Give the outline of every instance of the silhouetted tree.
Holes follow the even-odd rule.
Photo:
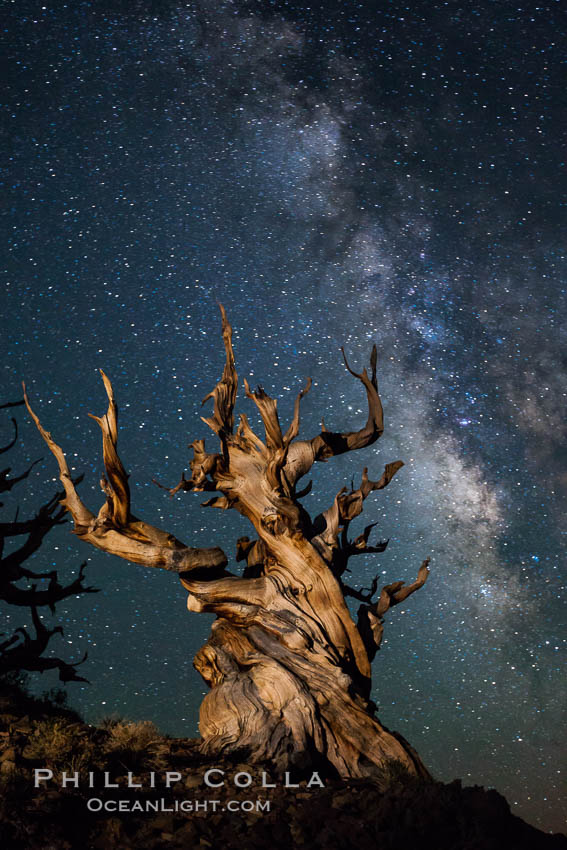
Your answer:
[[[11,635],[0,634],[0,675],[58,669],[60,681],[88,681],[77,674],[77,666],[87,658],[86,653],[81,662],[70,664],[56,657],[44,657],[51,636],[64,633],[61,627],[47,628],[38,614],[38,608],[47,607],[54,615],[56,603],[72,595],[97,592],[94,588],[83,586],[85,563],[81,564],[78,577],[68,584],[60,584],[57,569],[46,572],[34,572],[26,566],[28,559],[39,549],[48,533],[56,526],[64,523],[65,508],[59,505],[64,493],[56,492],[30,519],[20,520],[17,508],[13,521],[0,521],[0,600],[7,605],[30,609],[35,634],[31,635],[26,627],[17,627]],[[11,466],[0,470],[0,493],[10,493],[16,485],[27,479],[37,460],[20,474],[10,478]],[[0,454],[5,454],[15,446],[18,436],[17,420],[12,417],[13,439],[0,450]],[[6,543],[12,538],[22,538],[23,542],[7,551]],[[17,407],[24,404],[24,400],[1,405],[0,410]],[[75,478],[73,486],[79,483],[80,478]],[[0,507],[6,510],[4,503],[0,503]]]

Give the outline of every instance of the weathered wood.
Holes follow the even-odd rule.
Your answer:
[[[103,438],[103,457],[106,474],[101,480],[101,487],[107,498],[96,516],[83,504],[77,492],[62,450],[43,427],[32,409],[24,386],[24,398],[27,408],[43,438],[58,462],[60,476],[65,492],[65,498],[60,502],[73,517],[75,534],[97,548],[138,564],[180,572],[205,567],[219,568],[226,565],[227,558],[219,547],[198,549],[185,546],[172,535],[139,520],[130,513],[130,495],[126,473],[117,452],[117,408],[110,382],[106,376],[101,372],[109,401],[108,413],[103,417],[93,417],[101,427]]]
[[[404,588],[403,581],[383,588],[376,603],[377,580],[366,594],[347,587],[342,580],[350,556],[384,551],[387,541],[368,546],[371,524],[351,542],[347,531],[371,492],[385,488],[403,465],[401,461],[387,464],[380,480],[371,481],[365,467],[359,488],[341,489],[329,509],[313,521],[299,501],[311,487],[298,491],[295,486],[315,462],[370,445],[384,433],[384,418],[376,377],[376,347],[371,353],[371,374],[352,371],[345,357],[346,368],[365,388],[368,406],[367,423],[358,431],[334,432],[324,429],[312,440],[299,440],[300,401],[311,386],[311,378],[296,398],[292,421],[284,434],[278,417],[277,404],[260,386],[254,392],[244,379],[245,396],[255,404],[264,423],[264,440],[254,433],[244,413],[234,433],[234,412],[238,383],[232,344],[232,329],[221,306],[225,364],[222,378],[203,401],[214,399],[213,415],[203,420],[220,439],[219,453],[207,453],[203,439],[192,442],[191,477],[184,476],[169,493],[215,491],[203,505],[238,511],[252,523],[257,539],[239,538],[236,561],[247,561],[242,577],[226,572],[227,559],[220,549],[189,549],[171,536],[132,517],[127,476],[117,452],[117,409],[110,381],[102,374],[110,405],[105,417],[94,417],[102,429],[105,475],[101,484],[107,499],[96,517],[81,503],[73,486],[63,454],[26,403],[44,439],[58,461],[66,496],[62,504],[72,513],[77,535],[99,548],[137,563],[177,570],[188,595],[188,610],[216,613],[211,637],[195,658],[195,665],[211,689],[201,706],[200,727],[205,752],[226,753],[247,750],[249,760],[270,761],[279,770],[316,764],[344,776],[366,776],[394,758],[415,774],[428,775],[418,756],[402,738],[381,726],[370,700],[371,660],[380,644],[384,612],[422,586],[429,572],[424,561],[416,582]],[[355,625],[344,598],[349,593],[363,602]]]

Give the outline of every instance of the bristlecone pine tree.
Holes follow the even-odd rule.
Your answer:
[[[0,675],[57,670],[61,681],[88,681],[77,674],[77,668],[86,658],[86,653],[81,662],[69,663],[58,657],[45,655],[52,636],[64,633],[61,627],[48,628],[37,610],[47,607],[53,615],[56,604],[66,598],[84,593],[98,592],[93,588],[83,586],[85,563],[81,564],[77,578],[67,584],[61,584],[57,569],[46,572],[33,572],[25,563],[41,546],[47,534],[56,526],[64,522],[65,509],[58,505],[64,493],[57,492],[29,519],[19,519],[17,509],[13,520],[0,522],[0,602],[10,606],[13,614],[20,608],[30,609],[34,635],[25,627],[17,627],[11,635],[0,633]],[[18,484],[27,479],[37,460],[20,474],[12,477],[10,466],[0,470],[0,494],[8,493]],[[18,436],[17,422],[13,417],[14,438],[0,449],[0,455],[8,452],[15,446]],[[0,405],[0,409],[13,408],[24,404],[24,400]],[[8,552],[5,543],[13,538],[22,544],[13,546]],[[71,487],[80,482],[78,477],[74,482],[69,479]]]
[[[184,477],[171,491],[209,491],[217,493],[203,505],[236,510],[251,522],[258,537],[238,539],[235,560],[247,562],[241,577],[228,571],[226,554],[219,548],[189,548],[171,535],[136,518],[131,511],[128,477],[117,452],[117,408],[110,380],[102,373],[109,404],[107,414],[95,418],[102,430],[105,475],[100,483],[107,500],[95,516],[77,495],[63,452],[25,401],[37,427],[58,462],[65,495],[62,505],[72,514],[77,536],[102,550],[138,564],[176,572],[188,594],[189,611],[216,613],[209,640],[198,652],[193,663],[210,688],[200,707],[200,728],[203,752],[220,755],[245,752],[249,761],[269,764],[278,771],[318,766],[347,778],[383,773],[390,760],[400,762],[412,775],[429,776],[418,755],[398,733],[388,731],[378,720],[370,697],[372,660],[381,644],[384,614],[423,585],[428,577],[428,559],[420,567],[416,581],[406,587],[402,581],[383,587],[376,600],[377,580],[366,594],[348,587],[342,580],[351,556],[384,551],[386,544],[368,545],[371,524],[354,541],[349,538],[349,525],[362,511],[364,501],[371,492],[386,487],[403,463],[388,463],[380,479],[373,482],[364,468],[358,489],[342,488],[326,512],[312,520],[300,501],[309,491],[310,485],[300,490],[296,486],[316,462],[371,445],[383,434],[383,410],[377,387],[375,346],[371,356],[371,374],[354,372],[345,360],[346,369],[363,385],[368,401],[368,422],[358,431],[337,433],[325,430],[310,440],[298,440],[300,401],[310,388],[311,379],[296,398],[292,422],[284,434],[278,418],[276,402],[260,387],[253,392],[244,380],[245,396],[256,405],[265,426],[265,440],[254,433],[244,413],[234,430],[237,377],[231,339],[233,332],[221,305],[222,329],[226,359],[222,378],[204,400],[214,401],[213,415],[203,419],[221,441],[218,453],[207,453],[203,439],[192,442],[191,478]],[[344,599],[349,593],[361,602],[355,624]]]

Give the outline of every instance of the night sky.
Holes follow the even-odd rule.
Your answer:
[[[85,480],[79,492],[92,511],[103,502],[97,482],[102,469],[99,428],[86,415],[107,409],[98,367],[111,376],[121,409],[120,453],[131,476],[133,512],[195,546],[221,545],[234,567],[235,538],[254,530],[237,514],[199,507],[201,494],[166,495],[151,480],[174,486],[190,460],[187,444],[200,436],[216,451],[215,437],[200,420],[200,402],[220,377],[224,361],[217,301],[224,303],[232,325],[238,373],[277,397],[286,428],[296,394],[309,374],[315,385],[303,402],[301,437],[316,436],[322,415],[329,430],[358,429],[366,420],[364,391],[341,362],[340,345],[359,371],[376,341],[387,430],[378,444],[313,468],[313,493],[302,501],[313,517],[368,464],[371,478],[398,457],[407,464],[387,490],[371,495],[353,533],[377,520],[373,538],[391,538],[387,552],[351,561],[353,585],[367,587],[377,571],[385,582],[414,579],[423,557],[432,556],[430,582],[387,616],[385,640],[374,665],[374,692],[382,722],[407,736],[436,778],[495,787],[507,796],[514,813],[547,830],[564,829],[565,644],[564,559],[566,473],[565,188],[565,11],[558,2],[335,2],[306,4],[243,1],[13,2],[4,4],[2,189],[3,201],[2,402],[21,398],[20,381],[26,379],[33,407]],[[68,661],[90,654],[80,671],[92,684],[69,684],[70,702],[92,722],[110,714],[154,721],[165,733],[194,737],[204,684],[192,667],[193,655],[206,638],[213,616],[187,613],[185,592],[175,577],[99,553],[71,537],[69,524],[53,531],[29,567],[54,565],[69,579],[88,557],[87,580],[102,592],[60,603],[55,617],[66,629],[49,647]],[[15,473],[36,456],[44,459],[4,508],[28,515],[55,490],[58,468],[21,408],[21,442],[10,458]],[[257,423],[256,410],[240,390],[237,408]],[[9,628],[26,623],[26,609],[10,611]],[[0,444],[10,439],[9,412],[4,411]],[[42,689],[58,684],[46,673],[39,682]]]

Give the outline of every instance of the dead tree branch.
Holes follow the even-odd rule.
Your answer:
[[[27,408],[44,440],[58,462],[60,476],[65,492],[65,498],[61,503],[72,516],[77,536],[104,551],[145,566],[158,567],[180,573],[203,567],[219,568],[227,564],[227,558],[219,547],[204,549],[187,547],[172,535],[158,529],[134,517],[130,511],[130,493],[127,476],[117,451],[117,408],[111,384],[106,375],[101,372],[109,402],[107,413],[102,417],[93,417],[101,428],[103,440],[103,458],[106,474],[101,480],[101,487],[107,498],[96,516],[83,504],[74,486],[63,451],[44,428],[31,407],[24,386],[24,398]]]

